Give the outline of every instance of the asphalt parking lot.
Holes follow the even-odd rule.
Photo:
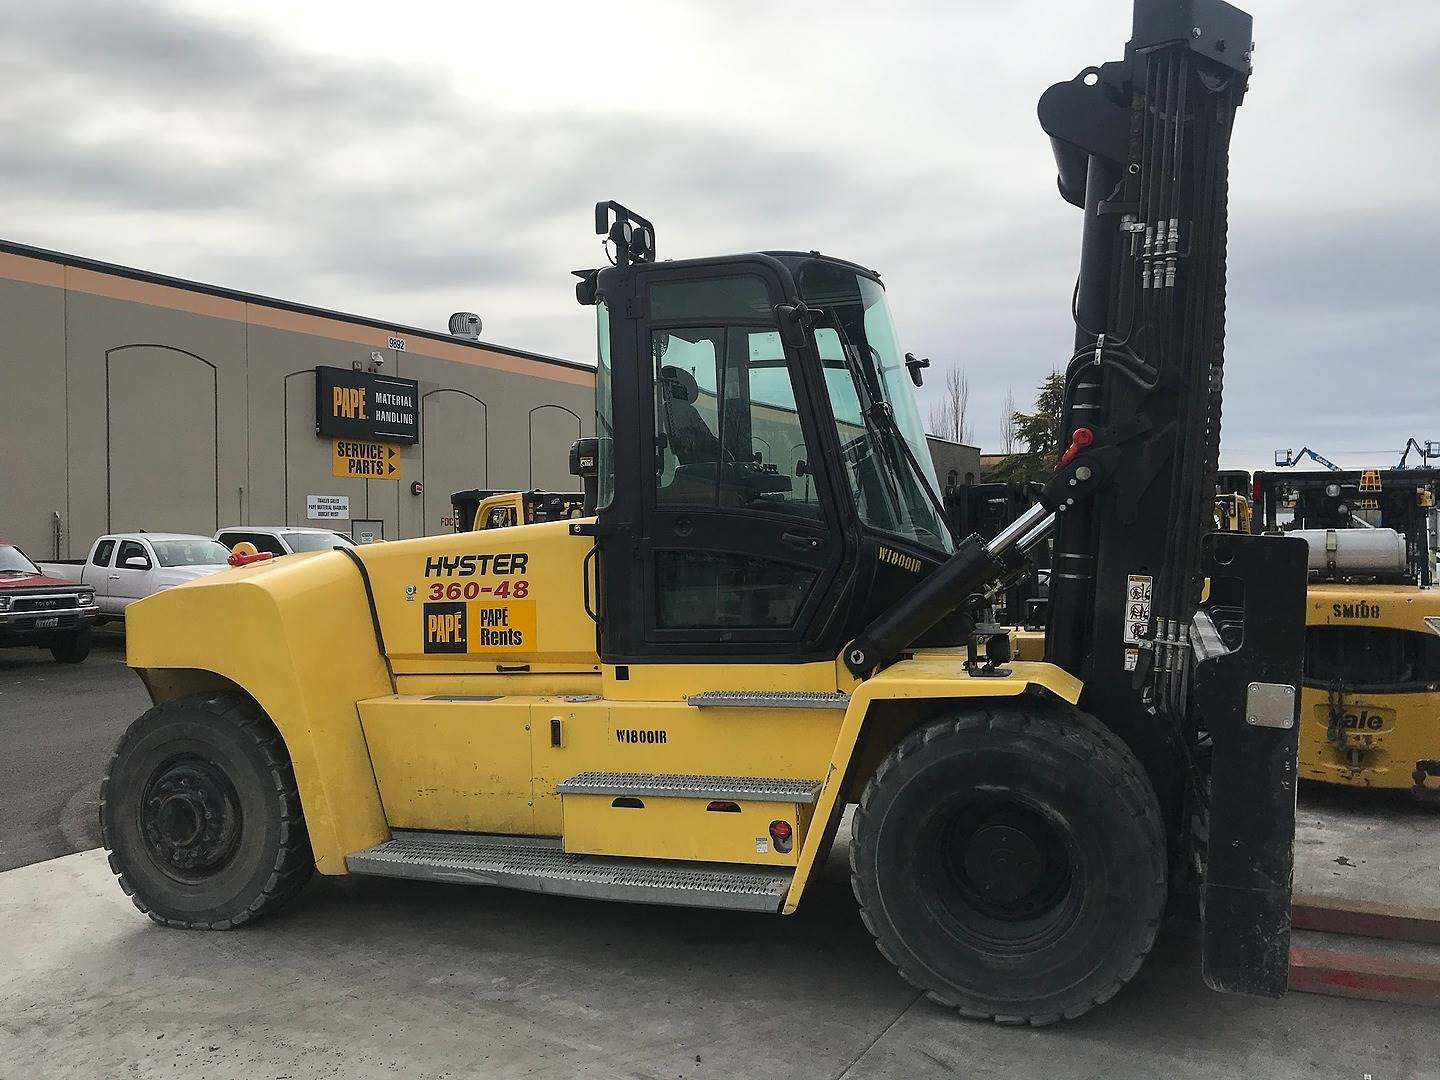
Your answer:
[[[98,786],[110,754],[127,725],[149,707],[149,699],[138,679],[124,665],[124,639],[118,632],[101,631],[89,659],[78,665],[55,664],[48,651],[29,648],[0,649],[0,737],[6,749],[0,760],[0,871],[94,847],[100,842],[97,818]]]
[[[435,1077],[846,1078],[977,1077],[1364,1078],[1440,1077],[1440,1020],[1432,1009],[1293,994],[1277,1002],[1216,995],[1203,987],[1193,929],[1170,925],[1136,980],[1107,1005],[1076,1022],[1038,1031],[961,1021],[900,981],[859,922],[847,881],[844,838],[800,912],[789,918],[589,902],[493,890],[387,880],[318,878],[279,916],[233,933],[186,933],[154,927],[122,895],[95,845],[94,799],[114,739],[148,700],[124,667],[121,643],[109,637],[83,666],[63,668],[17,649],[0,655],[0,723],[11,748],[0,771],[0,866],[0,905],[0,1062],[0,1078],[152,1076],[211,1078]],[[1297,848],[1314,892],[1382,882],[1405,893],[1434,887],[1434,858],[1415,860],[1436,819],[1399,803],[1367,808],[1340,794],[1306,798]]]

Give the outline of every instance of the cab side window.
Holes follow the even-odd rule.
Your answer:
[[[91,559],[92,565],[100,567],[108,567],[116,544],[115,539],[107,539],[99,543]]]
[[[657,503],[663,507],[690,507],[774,513],[818,522],[823,515],[810,464],[815,458],[800,424],[795,387],[771,313],[755,314],[756,326],[679,327],[652,330],[651,345],[654,365]],[[724,283],[706,282],[668,287],[692,289]],[[763,300],[763,285],[755,284]]]
[[[117,568],[130,569],[150,569],[151,561],[144,546],[137,541],[125,540],[120,543],[116,561]],[[143,560],[144,566],[127,566],[127,561],[133,559]]]

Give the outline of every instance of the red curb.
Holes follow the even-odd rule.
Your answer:
[[[1440,909],[1398,906],[1357,900],[1343,900],[1296,893],[1292,901],[1292,926],[1301,929],[1430,944],[1440,944]]]
[[[1291,947],[1289,989],[1293,991],[1388,1002],[1440,1007],[1440,964],[1415,962],[1351,952]]]

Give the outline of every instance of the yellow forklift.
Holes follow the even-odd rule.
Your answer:
[[[597,442],[593,438],[578,440],[571,446],[569,460],[570,474],[582,480],[582,492],[550,492],[541,490],[491,489],[469,489],[453,493],[451,497],[456,532],[473,531],[566,520],[593,515],[598,458]]]
[[[1300,776],[1330,784],[1407,791],[1422,802],[1440,805],[1440,591],[1434,584],[1433,539],[1440,468],[1256,473],[1256,531],[1283,532],[1306,539],[1310,547],[1306,643],[1299,763]]]
[[[1249,73],[1250,16],[1218,0],[1137,0],[1126,54],[1048,89],[1039,112],[1055,152],[1062,196],[1085,212],[1059,467],[1031,505],[987,540],[949,531],[912,391],[922,369],[901,350],[877,272],[813,250],[657,261],[653,225],[615,202],[595,208],[612,265],[579,273],[576,295],[598,322],[596,485],[588,516],[253,563],[137,603],[127,614],[128,659],[155,703],[122,737],[101,792],[102,836],[123,889],[160,924],[226,930],[278,909],[316,870],[788,915],[800,907],[850,806],[850,877],[864,923],[905,978],[964,1015],[1037,1025],[1077,1016],[1112,997],[1141,966],[1172,896],[1204,914],[1204,976],[1215,989],[1273,995],[1286,988],[1305,549],[1294,539],[1213,533],[1211,500],[1219,436],[1228,137]],[[1012,658],[1008,631],[977,620],[968,605],[1054,537],[1045,661]]]

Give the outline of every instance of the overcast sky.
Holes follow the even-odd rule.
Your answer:
[[[607,4],[337,3],[252,0],[222,10],[209,0],[46,1],[4,14],[0,237],[436,330],[455,309],[479,311],[488,341],[591,362],[593,313],[574,304],[570,271],[601,259],[590,216],[596,199],[615,198],[655,220],[662,258],[766,248],[818,248],[880,269],[907,348],[968,372],[976,441],[996,447],[1007,387],[1025,408],[1041,378],[1070,355],[1068,308],[1079,244],[1080,214],[1057,197],[1049,147],[1034,118],[1039,93],[1087,65],[1119,58],[1129,27],[1129,0],[953,0],[931,3],[620,2]],[[1440,439],[1437,320],[1440,309],[1440,5],[1412,1],[1254,0],[1257,69],[1233,141],[1224,463],[1266,465],[1274,448],[1310,445],[1347,465],[1390,464],[1407,437]]]

